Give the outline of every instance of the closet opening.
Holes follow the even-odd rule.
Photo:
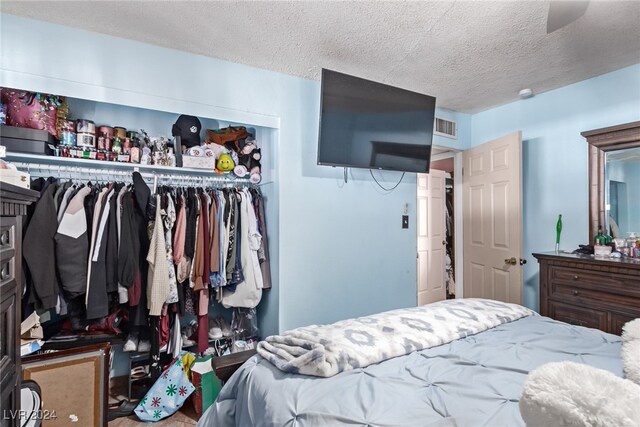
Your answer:
[[[208,300],[192,291],[192,287],[184,284],[187,278],[193,277],[189,265],[170,259],[174,256],[161,248],[153,253],[164,254],[170,271],[175,269],[173,280],[180,274],[181,290],[187,293],[176,298],[172,291],[160,316],[153,316],[154,325],[145,324],[144,310],[149,309],[145,292],[133,293],[138,303],[130,304],[128,288],[114,290],[112,285],[120,283],[118,264],[121,235],[127,239],[126,248],[136,253],[148,254],[149,248],[139,249],[141,236],[139,223],[153,226],[152,231],[158,230],[156,242],[162,234],[164,243],[175,240],[177,217],[184,198],[192,212],[199,211],[198,218],[202,215],[202,206],[207,206],[208,230],[218,217],[221,196],[224,200],[224,206],[230,206],[233,198],[234,224],[248,218],[250,205],[264,219],[262,238],[270,234],[277,238],[265,240],[271,265],[278,266],[278,191],[277,156],[279,133],[277,120],[270,116],[240,113],[202,104],[160,98],[174,103],[147,102],[144,96],[135,96],[125,106],[107,101],[119,99],[119,92],[102,88],[100,100],[63,96],[66,107],[66,133],[74,135],[73,144],[59,144],[52,153],[45,150],[43,144],[37,145],[38,149],[30,149],[31,145],[17,146],[7,150],[5,159],[38,183],[35,188],[52,187],[52,207],[43,213],[45,221],[39,221],[57,234],[55,240],[51,237],[51,245],[42,248],[48,256],[33,256],[34,262],[65,262],[64,267],[72,272],[65,271],[64,281],[86,285],[72,289],[77,295],[60,286],[69,296],[60,291],[54,295],[56,307],[43,308],[38,314],[44,330],[43,334],[51,348],[78,347],[90,342],[110,341],[111,348],[110,378],[118,378],[125,387],[128,398],[141,391],[151,370],[149,353],[154,342],[154,355],[173,356],[173,349],[204,353],[220,354],[231,351],[231,345],[240,342],[236,349],[247,348],[252,335],[264,337],[278,333],[279,288],[277,284],[277,267],[265,274],[274,284],[269,291],[263,286],[259,303],[255,301],[258,293],[250,286],[251,294],[256,297],[251,303],[255,310],[247,314],[245,302],[222,302],[222,298],[234,297],[245,298],[238,293],[230,291],[222,294],[222,287],[208,286],[211,290]],[[144,132],[155,141],[168,140],[181,113],[195,115],[200,123],[192,133],[199,133],[199,141],[194,147],[199,148],[199,154],[189,155],[194,161],[181,167],[161,156],[153,161],[142,161],[142,154],[135,162],[128,153],[124,158],[106,157],[117,153],[113,148],[115,129],[140,135]],[[259,183],[252,183],[245,177],[235,176],[234,172],[214,173],[203,145],[210,140],[208,130],[243,125],[254,138],[257,148],[261,149],[260,168],[262,179]],[[232,233],[230,225],[217,245],[211,243],[213,231],[209,231],[209,270],[215,257],[211,255],[212,248],[220,249],[223,244],[228,253],[233,253],[228,242],[233,234],[236,243],[248,236],[249,227],[239,227]],[[145,259],[125,256],[128,274],[141,287],[149,274]],[[94,274],[91,283],[99,283],[100,287],[91,287],[92,292],[89,303],[91,311],[87,317],[87,294],[90,270],[87,266],[89,251],[84,246],[99,250],[91,265],[99,263],[105,274]],[[82,150],[77,149],[77,127],[72,126],[79,121],[93,124],[93,134]],[[81,189],[87,194],[73,206],[78,209],[69,213],[71,226],[63,229],[67,234],[58,233],[58,228],[64,217],[69,204]],[[89,324],[98,328],[102,318],[109,319],[114,330],[105,331],[98,329],[101,333],[99,338],[85,330]],[[162,209],[144,210],[146,215],[133,216],[143,208],[134,208],[147,192],[152,205]],[[245,271],[242,250],[242,245],[235,245],[236,261],[240,253],[240,261],[229,265],[232,271]],[[123,215],[122,200],[127,202],[128,211],[127,224],[135,232],[123,233],[119,230]],[[156,150],[161,155],[165,147],[145,143],[150,158]],[[31,212],[25,216],[24,237],[36,208],[35,202]],[[156,226],[155,215],[160,210],[163,220],[164,234]],[[57,252],[73,250],[79,248],[73,257],[52,256]],[[34,232],[31,247],[40,250],[39,233]],[[155,333],[156,317],[162,318],[162,335]],[[220,214],[231,225],[230,209]],[[27,289],[34,289],[32,277],[23,283]],[[78,235],[83,225],[77,223],[84,216],[86,233]],[[137,186],[132,184],[134,170],[140,174]],[[201,278],[211,278],[213,271],[206,273],[203,265]],[[99,244],[91,241],[92,233],[100,236]],[[228,260],[218,257],[218,262],[227,266]],[[71,147],[83,155],[70,155]],[[121,145],[119,154],[126,153],[125,144]],[[190,309],[179,308],[181,300],[183,305],[190,304]],[[72,314],[68,310],[66,298],[71,302]],[[195,249],[195,241],[190,237],[190,248]],[[232,280],[246,283],[248,279],[240,280],[238,275]],[[3,134],[1,143],[5,145],[8,136]],[[99,218],[102,225],[94,224],[93,218]],[[147,356],[139,360],[135,358],[139,353]],[[197,220],[191,223],[196,234]],[[127,314],[128,322],[123,322],[123,312]],[[178,113],[171,109],[179,106],[182,111]],[[46,268],[60,268],[56,265],[47,264]],[[131,307],[145,308],[134,312]],[[128,389],[128,385],[135,385],[136,390]],[[179,265],[187,266],[178,273]],[[202,333],[196,334],[196,324]],[[251,331],[241,337],[241,331]],[[139,304],[142,293],[146,298]],[[136,188],[140,189],[139,195],[134,194]],[[108,204],[101,201],[108,196]],[[201,239],[206,234],[203,226]],[[196,310],[207,314],[197,315]],[[130,144],[133,138],[126,136]],[[196,253],[189,257],[192,262]],[[240,212],[245,205],[248,210]],[[75,216],[80,211],[86,213]],[[174,287],[171,279],[169,286]],[[251,218],[249,224],[255,223]]]

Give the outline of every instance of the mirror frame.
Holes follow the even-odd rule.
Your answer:
[[[605,224],[605,153],[611,151],[640,147],[640,121],[629,123],[610,127],[581,132],[581,135],[586,139],[589,145],[589,242],[592,242],[594,237],[597,233],[598,224]]]

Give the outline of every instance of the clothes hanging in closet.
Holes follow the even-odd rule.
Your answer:
[[[271,288],[264,201],[257,189],[237,188],[202,188],[161,186],[154,195],[139,174],[134,174],[132,184],[113,183],[65,182],[53,178],[36,180],[32,186],[43,194],[25,222],[24,246],[27,294],[38,311],[57,308],[62,315],[67,303],[71,329],[80,330],[103,325],[106,318],[124,307],[128,313],[129,327],[148,328],[151,317],[155,331],[167,325],[180,325],[179,317],[170,321],[162,316],[195,314],[202,325],[202,335],[198,342],[200,352],[207,346],[208,310],[210,300],[217,301],[227,307],[255,307],[260,301],[263,289]],[[167,341],[167,333],[157,333],[158,340]],[[177,348],[174,338],[172,348]]]
[[[450,296],[455,295],[454,267],[453,234],[453,217],[454,213],[453,208],[453,185],[451,180],[447,177],[446,184],[445,203],[446,207],[445,212],[446,236],[446,248],[445,269],[446,287],[447,295]]]

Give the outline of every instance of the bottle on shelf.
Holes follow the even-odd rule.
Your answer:
[[[604,245],[605,243],[605,237],[602,230],[602,226],[599,225],[597,234],[594,237],[594,242],[593,240],[594,245]]]
[[[122,152],[122,146],[120,140],[121,139],[117,136],[113,139],[112,152],[118,155]]]
[[[556,226],[556,241],[555,250],[557,254],[559,251],[559,247],[560,239],[562,228],[562,214],[559,214]]]
[[[131,148],[129,149],[130,157],[130,163],[140,163],[141,155],[140,141],[136,132],[129,132],[130,136],[129,136]]]

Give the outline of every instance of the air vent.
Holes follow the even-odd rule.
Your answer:
[[[457,129],[456,122],[436,117],[434,127],[434,134],[448,138],[457,139]]]

